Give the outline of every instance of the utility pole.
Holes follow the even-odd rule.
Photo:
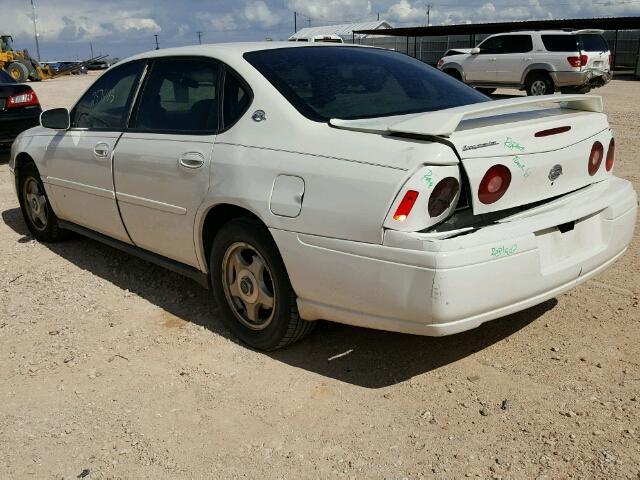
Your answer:
[[[307,21],[309,29],[311,26],[311,18],[309,17],[307,17]]]
[[[201,37],[203,32],[199,31],[197,32],[196,32],[198,36],[199,45],[200,44],[202,44]]]
[[[430,26],[430,11],[432,7],[432,5],[428,4],[427,7],[427,26]]]
[[[377,19],[379,22],[380,18],[380,14],[378,11],[377,15]]]
[[[32,12],[33,17],[34,33],[36,46],[38,61],[42,61],[41,60],[38,35],[37,27],[36,12],[36,8],[33,0],[31,0]]]
[[[156,46],[156,50],[159,50],[158,35],[156,34],[154,34]]]
[[[94,56],[92,43],[91,41],[89,42],[90,44],[91,58],[94,58]]]
[[[294,11],[294,33],[297,33],[297,12]]]

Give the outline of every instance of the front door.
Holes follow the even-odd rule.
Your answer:
[[[501,43],[500,37],[493,37],[486,40],[479,45],[480,53],[468,56],[463,63],[463,70],[465,73],[465,80],[469,83],[494,83],[496,80],[496,54],[495,50]]]
[[[68,131],[57,133],[51,137],[44,156],[48,176],[43,180],[47,183],[60,218],[91,229],[126,242],[130,242],[119,215],[115,199],[112,171],[112,154],[125,126],[135,91],[144,66],[142,62],[128,63],[105,74],[97,80],[83,96],[71,113],[71,127]]]
[[[114,154],[114,176],[117,201],[125,226],[135,245],[186,264],[198,267],[194,241],[195,215],[209,189],[210,172],[215,135],[218,130],[218,83],[220,68],[217,62],[207,59],[166,58],[157,60],[152,64],[130,122],[130,127],[118,142]]]

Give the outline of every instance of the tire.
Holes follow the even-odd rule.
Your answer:
[[[31,234],[40,242],[52,243],[63,239],[63,231],[59,226],[58,220],[51,206],[39,174],[34,164],[29,164],[19,169],[19,201],[24,220]]]
[[[477,90],[482,93],[486,95],[490,95],[494,93],[496,90],[496,88],[482,88],[478,87]]]
[[[292,288],[284,264],[275,244],[268,231],[259,221],[248,218],[237,218],[226,224],[215,237],[210,258],[211,283],[216,302],[222,313],[222,319],[229,329],[243,342],[253,348],[269,351],[279,349],[300,340],[314,328],[316,322],[308,322],[301,319],[298,312],[295,293]]]
[[[21,63],[17,62],[10,63],[6,69],[7,73],[15,80],[20,83],[27,81],[29,74],[27,67]]]
[[[525,83],[527,95],[531,96],[542,95],[549,95],[555,93],[555,86],[550,76],[544,72],[533,72],[528,75]]]
[[[462,81],[462,77],[459,71],[455,69],[452,68],[444,70],[444,74],[445,73],[454,78],[460,81]]]

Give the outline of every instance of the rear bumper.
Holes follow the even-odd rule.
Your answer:
[[[33,109],[26,112],[14,113],[9,113],[0,111],[0,145],[5,144],[11,144],[16,137],[22,132],[39,124],[39,119],[41,111],[38,107],[38,109]]]
[[[630,183],[614,177],[497,224],[485,227],[473,233],[445,239],[437,239],[428,234],[387,231],[384,245],[373,245],[272,230],[296,292],[301,316],[308,320],[323,319],[372,328],[433,336],[448,335],[474,328],[485,322],[533,306],[570,289],[604,270],[623,254],[631,241],[637,214],[637,196]],[[573,230],[562,233],[556,226],[576,221]]]
[[[612,72],[598,69],[588,69],[590,70],[576,71],[550,72],[556,86],[559,87],[568,87],[572,86],[579,87],[583,87],[587,86],[594,87],[599,87],[607,84],[612,78]]]

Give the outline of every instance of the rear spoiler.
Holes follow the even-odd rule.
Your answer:
[[[455,132],[461,122],[466,119],[483,117],[498,113],[512,113],[523,110],[521,107],[536,106],[545,106],[551,104],[559,104],[560,108],[599,113],[603,112],[603,102],[599,95],[556,95],[524,97],[491,101],[467,105],[431,112],[370,119],[353,120],[331,119],[329,123],[335,127],[344,129],[379,133],[383,134],[394,133],[414,134],[424,136],[436,136],[449,137]]]

